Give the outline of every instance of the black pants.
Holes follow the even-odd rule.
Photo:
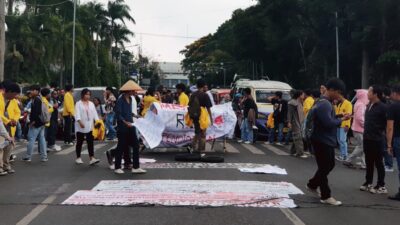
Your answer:
[[[124,166],[124,167],[128,168],[132,163],[131,155],[131,151],[129,150],[132,148],[125,148],[125,151],[123,152]],[[118,146],[110,150],[111,157],[114,159],[115,159],[118,151]]]
[[[72,134],[71,136],[72,130],[72,117],[70,116],[64,116],[64,142],[69,143],[70,143],[74,140],[72,140]]]
[[[50,146],[54,146],[56,141],[56,137],[58,125],[57,120],[51,120],[50,122],[50,126],[47,128],[45,129],[47,130],[46,135],[47,144],[50,148]]]
[[[85,139],[86,136],[86,140],[88,148],[89,156],[92,157],[94,156],[94,144],[93,142],[94,138],[92,134],[92,132],[87,133],[83,133],[77,132],[76,134],[77,138],[76,151],[77,158],[81,158],[81,154],[83,142]]]
[[[384,178],[385,180],[385,170],[383,161],[383,157],[384,151],[382,141],[378,141],[366,140],[364,138],[364,149],[366,164],[366,184],[373,184],[374,168],[375,167],[377,168],[378,176],[378,180],[377,184],[380,188],[385,186]]]
[[[123,132],[119,131],[117,133],[118,141],[115,158],[115,169],[121,169],[121,166],[122,156],[124,152],[130,152],[129,148],[132,147],[132,158],[133,168],[137,170],[140,166],[139,161],[139,142],[137,137],[136,130],[133,126],[132,128],[128,128],[128,130]],[[131,158],[130,155],[129,158]]]
[[[319,186],[321,193],[321,199],[323,200],[327,199],[331,197],[331,191],[329,187],[328,180],[327,176],[328,176],[335,166],[335,155],[334,148],[325,144],[316,141],[312,141],[312,144],[314,151],[318,169],[313,178],[310,179],[308,185],[310,188],[317,189]]]

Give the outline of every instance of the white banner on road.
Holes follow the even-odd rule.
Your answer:
[[[186,126],[184,119],[184,117],[187,112],[187,107],[183,107],[175,104],[154,103],[144,118],[141,118],[136,121],[134,125],[139,131],[150,148],[161,147],[181,147],[190,144],[194,136],[194,129]],[[221,137],[231,135],[233,133],[237,119],[230,103],[226,103],[228,104],[216,105],[211,108],[213,121],[213,125],[207,129],[207,140],[212,140]]]
[[[286,169],[283,169],[277,166],[268,165],[264,165],[264,166],[254,168],[244,167],[238,168],[239,170],[240,171],[244,173],[255,173],[268,174],[272,174],[287,175],[287,173]]]
[[[142,204],[149,205],[178,206],[215,206],[213,207],[226,206],[255,207],[268,207],[291,208],[296,207],[292,199],[288,195],[303,194],[303,192],[292,184],[284,182],[235,181],[211,180],[110,180],[108,181],[102,181],[90,191],[79,191],[62,203],[66,205],[106,205],[104,206],[117,205],[125,206]]]

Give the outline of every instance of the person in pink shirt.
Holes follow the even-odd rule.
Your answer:
[[[352,128],[356,146],[353,152],[343,164],[350,167],[354,167],[353,163],[357,157],[361,157],[361,168],[365,168],[365,159],[363,149],[363,140],[364,126],[365,114],[366,108],[369,102],[368,97],[368,91],[366,90],[357,90],[356,95],[357,100],[354,107],[354,112]]]

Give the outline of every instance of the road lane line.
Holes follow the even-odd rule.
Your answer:
[[[57,196],[58,195],[66,191],[70,184],[69,183],[65,183],[58,188],[55,193],[47,197],[42,203],[37,206],[31,211],[22,219],[15,225],[27,225],[32,222],[35,218],[39,216],[41,212],[43,212],[48,206],[48,205],[52,203],[56,200]]]
[[[254,154],[260,155],[264,155],[266,154],[262,151],[253,146],[254,145],[248,144],[242,144],[242,148],[243,147],[248,150]]]
[[[74,146],[76,145],[72,146],[71,146],[65,149],[61,150],[61,151],[56,153],[56,155],[67,155],[73,152],[75,152],[76,147]],[[86,147],[86,145],[85,143],[82,147],[82,148]]]
[[[294,224],[292,225],[305,225],[305,223],[297,216],[296,215],[294,212],[287,208],[280,208],[281,212]]]
[[[110,143],[105,143],[101,144],[98,144],[94,146],[94,152],[95,152],[100,149],[108,145]],[[88,155],[88,150],[86,149],[80,154],[84,155]]]
[[[240,153],[239,150],[238,150],[231,144],[227,142],[226,145],[226,152],[231,153]]]
[[[289,155],[288,153],[275,147],[275,146],[270,145],[262,144],[262,146],[273,152],[278,155],[285,155],[285,156]]]

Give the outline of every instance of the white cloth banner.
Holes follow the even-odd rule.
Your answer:
[[[102,181],[90,191],[78,191],[61,204],[68,205],[102,205],[106,206],[115,205],[125,206],[142,204],[147,205],[180,206],[212,206],[216,207],[225,206],[252,207],[268,207],[291,208],[296,207],[294,201],[288,195],[303,194],[303,192],[292,184],[284,182],[235,181],[211,180],[110,180],[108,181]]]
[[[172,104],[154,103],[144,118],[138,119],[134,124],[139,131],[149,147],[151,148],[160,147],[181,147],[190,144],[194,136],[194,129],[186,126],[185,124],[184,117],[187,112],[187,107]],[[234,130],[237,119],[230,103],[219,105],[214,105],[211,109],[213,121],[213,125],[207,129],[207,140],[212,140],[220,137],[232,135]]]
[[[239,171],[246,173],[257,173],[268,174],[272,174],[287,175],[287,171],[284,169],[280,168],[277,166],[267,165],[263,165],[265,166],[254,168],[239,168],[238,167]]]

